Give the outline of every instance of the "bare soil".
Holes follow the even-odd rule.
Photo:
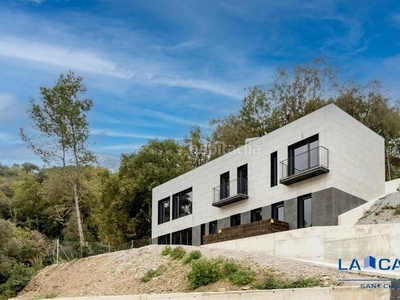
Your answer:
[[[45,268],[36,275],[16,299],[32,299],[56,297],[101,296],[189,292],[188,287],[187,275],[190,270],[190,265],[183,265],[182,261],[172,260],[169,255],[164,257],[161,253],[165,246],[157,245],[151,245],[145,247],[94,256],[57,265],[52,265]],[[184,246],[187,252],[197,249],[201,251],[203,257],[211,258],[222,257],[234,260],[243,267],[248,267],[255,271],[259,280],[272,273],[277,277],[288,280],[295,280],[301,278],[319,278],[323,285],[329,287],[348,285],[354,285],[354,283],[339,281],[339,278],[352,278],[369,277],[352,272],[339,271],[333,268],[316,266],[292,260],[269,256],[262,253],[250,253],[239,251],[212,249],[190,246]],[[231,284],[227,279],[199,288],[193,292],[208,291],[228,291],[252,289],[252,286],[239,286]],[[141,282],[140,278],[150,269],[159,269],[163,271],[162,275],[154,278],[147,282]]]

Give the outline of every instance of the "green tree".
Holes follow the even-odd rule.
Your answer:
[[[399,153],[400,123],[400,110],[398,106],[391,105],[389,93],[385,88],[381,81],[374,79],[365,84],[361,84],[356,82],[348,82],[342,85],[334,102],[337,106],[374,131],[385,139],[386,180],[390,180],[399,177],[400,173],[400,157]]]
[[[338,78],[338,71],[327,65],[323,59],[317,57],[311,65],[297,66],[292,69],[281,67],[276,70],[275,77],[268,89],[261,86],[257,86],[247,89],[248,93],[243,99],[241,108],[238,113],[222,118],[211,120],[210,124],[214,127],[212,137],[214,144],[221,144],[231,150],[244,144],[246,138],[260,136],[272,131],[312,112],[329,103],[334,103],[356,119],[380,135],[385,138],[386,152],[386,179],[390,180],[400,176],[400,110],[398,105],[393,105],[388,92],[380,81],[375,79],[365,84],[354,82],[341,83]],[[226,153],[226,151],[218,151],[216,156]]]
[[[74,175],[70,182],[72,187],[74,200],[77,224],[80,240],[81,251],[83,251],[84,244],[84,238],[80,208],[81,192],[81,187],[80,180],[82,167],[95,161],[96,159],[92,152],[88,150],[87,145],[89,137],[88,123],[86,119],[86,113],[89,112],[93,105],[93,101],[89,99],[80,99],[86,90],[81,77],[76,77],[73,72],[69,72],[67,75],[61,74],[55,86],[51,88],[40,87],[40,102],[38,103],[32,97],[30,100],[29,116],[32,122],[32,126],[40,135],[30,137],[20,128],[20,134],[22,138],[27,144],[45,163],[49,164],[61,162],[61,166],[71,165],[74,169]]]
[[[211,158],[213,154],[214,147],[211,141],[211,138],[202,133],[201,128],[197,125],[190,127],[190,131],[188,135],[184,137],[184,145],[188,158],[189,162],[194,169],[208,162]]]
[[[212,119],[209,124],[214,128],[211,135],[212,141],[211,141],[214,148],[211,159],[214,159],[231,151],[244,144],[246,139],[253,136],[252,130],[250,126],[242,121],[239,115],[232,114],[222,118]]]
[[[123,154],[121,158],[121,165],[117,175],[107,173],[103,174],[102,189],[102,209],[103,215],[99,230],[102,241],[116,244],[128,241],[132,239],[139,239],[151,236],[151,212],[152,190],[155,187],[192,169],[187,157],[186,152],[184,147],[171,139],[161,141],[157,140],[151,140],[136,153],[128,154]]]

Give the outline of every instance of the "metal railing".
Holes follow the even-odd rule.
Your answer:
[[[295,175],[303,173],[318,167],[323,167],[327,169],[329,168],[329,150],[323,146],[319,146],[289,158],[280,162],[281,166],[281,179],[289,177]]]
[[[248,183],[246,178],[244,178],[240,177],[236,179],[220,185],[218,186],[213,188],[213,195],[214,193],[213,201],[214,203],[222,200],[236,195],[241,194],[247,195],[248,193]]]

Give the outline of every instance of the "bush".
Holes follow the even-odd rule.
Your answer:
[[[321,282],[319,279],[313,278],[307,278],[305,279],[301,278],[290,283],[290,287],[287,288],[306,288],[318,286],[321,286]]]
[[[183,247],[179,246],[174,248],[173,248],[170,253],[171,258],[176,260],[180,260],[181,259],[185,256],[186,252]]]
[[[35,270],[32,268],[20,263],[15,265],[14,266],[11,272],[10,276],[7,281],[4,285],[4,291],[3,293],[5,297],[11,298],[15,296],[28,284],[31,279],[35,274]]]
[[[301,278],[291,282],[283,281],[281,281],[277,279],[271,275],[268,275],[263,281],[259,283],[254,286],[256,289],[280,289],[301,288],[307,288],[312,287],[321,286],[321,283],[319,279],[311,278],[307,278],[305,279]]]
[[[187,264],[192,262],[193,261],[198,259],[201,258],[201,252],[198,250],[194,250],[192,251],[184,258],[183,263],[183,264]]]
[[[225,278],[230,276],[239,270],[239,266],[234,261],[230,260],[226,260],[224,261],[222,266],[223,270],[222,276]]]
[[[151,280],[152,278],[157,277],[162,275],[162,271],[159,269],[155,269],[157,270],[151,270],[147,271],[145,275],[139,279],[143,282],[147,282]]]
[[[162,255],[165,256],[170,255],[171,251],[172,250],[170,246],[166,246],[162,251]]]
[[[189,289],[193,290],[201,286],[204,286],[217,281],[220,277],[220,260],[216,259],[206,260],[208,259],[201,259],[193,261],[192,268],[188,275]]]
[[[396,215],[400,214],[400,205],[397,205],[394,212],[394,215]]]
[[[238,270],[229,276],[229,280],[234,284],[239,285],[246,285],[250,283],[254,280],[255,276],[255,274],[253,271],[249,270],[238,269]]]

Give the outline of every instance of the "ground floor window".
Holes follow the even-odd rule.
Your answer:
[[[271,214],[272,212],[272,219],[278,220],[280,221],[284,221],[284,202],[280,202],[272,205]]]
[[[255,209],[251,211],[251,222],[261,221],[262,219],[262,208],[257,208],[259,209]]]
[[[176,245],[192,245],[192,228],[191,228],[172,233],[172,243]]]
[[[312,227],[312,200],[311,195],[306,195],[298,198],[298,228]]]
[[[166,245],[170,244],[170,234],[166,234],[168,235],[159,236],[158,239],[158,244],[163,245],[163,244]]]
[[[209,225],[209,234],[214,234],[218,232],[218,229],[217,220],[210,222]]]
[[[231,227],[240,225],[241,223],[241,221],[240,214],[236,214],[236,215],[231,216]]]

